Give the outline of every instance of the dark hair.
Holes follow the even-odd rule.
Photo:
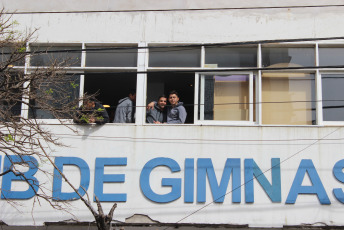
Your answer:
[[[98,102],[96,101],[98,100],[93,97],[89,97],[91,98],[87,98],[82,101],[85,102],[90,102],[88,101],[93,102]]]
[[[129,94],[134,95],[136,94],[136,89],[130,89],[129,92]]]
[[[179,96],[179,95],[177,91],[176,90],[172,90],[169,92],[169,97],[171,94],[175,94],[178,98]]]
[[[158,102],[162,97],[167,98],[164,94],[162,96],[161,94],[158,98]]]

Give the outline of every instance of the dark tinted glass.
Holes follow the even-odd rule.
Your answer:
[[[323,121],[344,121],[344,92],[343,88],[344,84],[344,74],[322,74],[322,86],[323,108]]]
[[[14,72],[10,73],[6,72],[1,72],[0,75],[0,121],[8,121],[19,120],[21,113],[21,105],[23,88],[24,80],[24,72]]]
[[[123,49],[119,47],[87,47],[86,56],[86,66],[89,67],[136,67],[137,65],[137,55],[138,49],[134,47],[133,48]]]
[[[217,65],[217,67],[256,67],[257,65],[257,48],[229,47],[215,47],[213,48],[205,48],[205,64]]]
[[[149,50],[149,66],[152,67],[200,67],[201,49],[200,47],[196,48],[159,48],[151,47]]]
[[[64,78],[64,80],[57,85],[53,85],[48,82],[43,87],[39,89],[39,93],[46,93],[51,94],[53,99],[43,102],[53,106],[53,107],[57,109],[62,108],[62,105],[66,105],[79,97],[80,75],[69,75]],[[41,106],[34,100],[30,100],[29,118],[44,119],[55,119],[56,117],[48,111],[46,111],[40,108]],[[60,119],[63,118],[67,119],[71,119],[73,117],[69,114],[64,114],[62,110],[61,113],[58,114]]]
[[[56,47],[48,46],[35,46],[31,47],[31,52],[35,53],[31,56],[31,63],[29,63],[33,66],[48,66],[56,62],[64,66],[80,67],[81,65],[81,46],[54,46]]]
[[[321,66],[336,65],[344,65],[344,48],[319,48],[319,63]]]
[[[10,64],[10,65],[17,66],[24,66],[25,64],[25,57],[23,54],[23,52],[27,51],[22,47],[23,48],[13,47],[14,48],[9,47],[2,47],[4,48],[0,48],[1,55],[0,57],[1,57],[0,61],[2,66]],[[16,60],[18,61],[15,61]]]
[[[276,64],[284,64],[288,63],[291,64],[295,64],[293,65],[287,65],[290,66],[314,66],[315,64],[315,57],[314,48],[262,48],[262,65],[263,67],[267,67]]]

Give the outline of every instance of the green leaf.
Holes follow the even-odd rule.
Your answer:
[[[71,85],[74,89],[78,87],[79,85],[80,84],[76,84],[73,82],[70,83]]]
[[[14,139],[12,135],[10,134],[8,134],[8,135],[4,137],[4,138],[6,142],[13,141],[14,141]]]
[[[53,91],[50,87],[50,89],[45,91],[46,94],[52,94],[53,92]]]
[[[24,47],[20,47],[22,48],[19,48],[17,52],[22,53],[26,51],[26,48]]]
[[[87,116],[86,115],[82,115],[80,119],[82,121],[86,121],[84,122],[89,123],[89,120]]]

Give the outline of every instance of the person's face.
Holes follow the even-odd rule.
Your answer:
[[[176,106],[177,105],[179,101],[179,97],[175,94],[170,94],[169,97],[169,101],[172,106]]]
[[[129,97],[131,101],[136,101],[136,94],[129,94]]]
[[[167,98],[163,97],[161,97],[158,102],[158,106],[162,109],[164,109],[164,107],[165,107],[167,102]]]
[[[95,106],[95,102],[93,101],[87,101],[85,105],[86,109],[93,109]]]

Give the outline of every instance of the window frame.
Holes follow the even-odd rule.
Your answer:
[[[320,86],[321,84],[319,93],[321,94],[321,97],[319,101],[318,100],[319,106],[319,113],[321,113],[321,115],[322,121],[321,121],[323,126],[344,126],[344,121],[328,121],[324,120],[323,112],[323,96],[322,91],[323,93],[322,80],[322,76],[325,75],[330,75],[328,74],[337,75],[342,74],[344,77],[344,70],[340,70],[342,71],[323,71],[319,72]],[[344,104],[344,101],[343,102]]]
[[[253,92],[254,94],[253,85],[253,80],[254,82],[253,75],[254,77],[253,71],[227,72],[217,72],[195,72],[195,87],[194,118],[194,124],[197,125],[244,125],[251,126],[256,124],[253,118],[255,117],[254,111]],[[204,102],[203,94],[204,96],[204,89],[200,88],[204,83],[204,78],[201,76],[218,75],[230,75],[234,74],[249,75],[249,120],[247,121],[215,120],[202,120],[202,105],[199,110],[199,105]],[[257,76],[255,79],[256,91],[257,89]],[[201,115],[198,119],[198,112]],[[199,100],[200,97],[200,102]]]
[[[205,46],[200,43],[170,42],[154,43],[140,42],[136,43],[118,42],[119,43],[107,42],[103,43],[87,42],[43,42],[27,43],[27,51],[30,51],[30,47],[41,46],[76,46],[81,45],[82,50],[88,47],[86,46],[113,47],[130,46],[138,48],[137,63],[137,67],[86,67],[86,50],[81,51],[81,65],[76,67],[67,67],[66,72],[80,74],[80,97],[84,93],[84,80],[86,72],[101,72],[105,73],[109,72],[118,71],[133,72],[138,71],[137,76],[137,105],[139,109],[135,112],[137,116],[135,125],[147,125],[145,122],[145,107],[147,92],[147,72],[162,71],[193,71],[195,74],[195,89],[194,93],[195,97],[194,111],[196,111],[194,115],[194,125],[224,125],[279,126],[305,126],[309,127],[326,126],[340,126],[344,125],[344,121],[324,121],[323,117],[322,98],[322,74],[344,74],[344,68],[333,67],[323,68],[319,65],[319,48],[344,48],[344,42],[334,41],[317,41],[313,42],[294,42],[268,44],[260,43],[256,44],[257,52],[257,70],[252,70],[252,67],[210,67],[205,64]],[[267,47],[296,47],[314,48],[315,56],[315,64],[313,69],[305,69],[291,70],[297,72],[312,72],[315,74],[316,119],[316,124],[312,125],[270,125],[262,124],[262,108],[260,103],[262,91],[262,73],[269,70],[262,70],[262,48]],[[256,118],[251,121],[202,121],[198,120],[198,107],[199,81],[199,76],[203,74],[210,75],[215,73],[222,74],[231,74],[252,73],[255,77],[255,97],[256,99],[255,114],[249,115]],[[200,59],[200,67],[149,67],[149,47],[170,46],[174,45],[200,45],[201,52]],[[30,55],[27,55],[24,66],[14,66],[13,69],[24,70],[25,75],[37,68],[47,68],[43,66],[30,66]],[[24,102],[21,107],[21,116],[28,119],[28,112],[27,107]],[[38,119],[44,123],[57,124],[57,119]],[[253,95],[250,88],[250,97]],[[128,126],[134,124],[124,124]],[[250,113],[254,112],[251,108]],[[282,72],[287,70],[278,70]]]

